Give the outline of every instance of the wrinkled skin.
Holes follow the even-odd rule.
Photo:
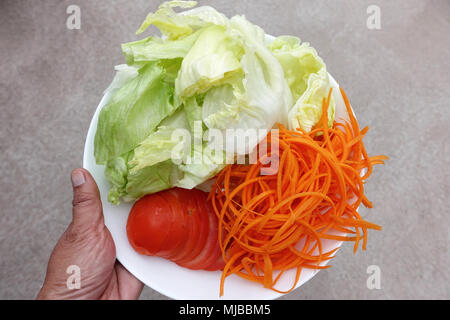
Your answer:
[[[144,285],[127,271],[116,259],[115,245],[109,231],[104,224],[102,206],[97,185],[89,172],[83,169],[77,169],[72,172],[72,182],[74,189],[72,221],[57,243],[51,255],[48,265],[46,279],[36,299],[87,299],[91,300],[98,299],[138,299]],[[67,271],[67,267],[77,265],[80,269],[80,289],[69,289],[67,283],[68,279],[73,273]]]

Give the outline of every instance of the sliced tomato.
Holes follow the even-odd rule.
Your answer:
[[[128,238],[130,243],[137,252],[147,255],[157,255],[170,232],[172,221],[170,213],[170,208],[165,200],[161,197],[157,195],[151,195],[142,198],[135,203],[129,215],[126,228]]]
[[[147,196],[137,201],[130,212],[127,223],[127,236],[132,247],[139,253],[152,256],[156,255],[170,260],[184,267],[196,270],[202,269],[211,271],[223,269],[224,263],[218,240],[218,225],[217,218],[207,200],[207,194],[198,190],[190,190],[176,188]]]
[[[202,251],[206,243],[209,233],[209,220],[208,213],[204,204],[207,200],[206,194],[204,192],[197,190],[186,190],[195,202],[196,204],[196,211],[192,213],[197,216],[197,222],[199,225],[199,236],[196,243],[195,243],[191,253],[182,259],[177,262],[179,264],[184,267],[188,267],[187,264],[192,264],[192,262]]]
[[[225,263],[222,256],[222,253],[219,242],[219,226],[217,218],[218,217],[214,214],[216,218],[217,228],[217,233],[216,231],[217,236],[216,241],[217,241],[215,247],[214,245],[214,250],[210,258],[203,268],[205,270],[210,271],[223,270]],[[225,238],[225,233],[222,232],[222,242]],[[211,207],[211,211],[213,211],[212,209]]]
[[[224,266],[225,268],[225,263],[221,254],[212,265],[206,268],[204,268],[204,270],[209,271],[214,271],[223,270]]]
[[[197,205],[195,199],[189,191],[184,189],[176,189],[173,193],[177,198],[180,204],[182,204],[184,216],[187,223],[188,233],[183,247],[178,254],[171,258],[171,260],[177,263],[181,261],[191,254],[200,236],[200,223]]]
[[[206,223],[204,224],[208,226],[208,234],[204,245],[200,253],[193,259],[183,264],[183,268],[184,267],[194,270],[199,270],[204,268],[210,265],[217,260],[216,250],[218,246],[217,235],[218,237],[218,226],[217,219],[214,213],[208,204],[206,196],[203,200],[199,202],[199,206],[205,211],[208,221],[207,225]]]
[[[180,252],[185,243],[187,237],[188,231],[187,223],[185,217],[182,206],[178,200],[171,191],[165,191],[158,194],[166,201],[171,209],[172,216],[173,222],[169,231],[169,235],[166,240],[163,244],[160,251],[158,252],[158,256],[168,259],[173,257]]]
[[[202,267],[202,269],[210,271],[212,271],[219,270],[216,267],[218,261],[222,261],[223,262],[222,254],[219,243],[218,239],[216,237],[216,243],[215,243],[213,251],[208,259]]]

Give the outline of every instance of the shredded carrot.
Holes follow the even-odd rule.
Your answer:
[[[221,251],[226,264],[222,274],[220,285],[220,295],[223,296],[225,279],[232,273],[278,292],[287,293],[293,290],[298,282],[302,268],[322,269],[327,268],[324,264],[333,258],[337,249],[324,253],[322,239],[330,239],[336,241],[351,241],[355,242],[354,253],[358,248],[362,239],[362,250],[366,250],[368,229],[381,230],[380,226],[362,219],[357,210],[360,204],[370,208],[373,206],[364,194],[364,183],[371,174],[373,165],[385,163],[386,156],[368,157],[362,138],[367,134],[368,128],[360,129],[344,91],[340,89],[351,121],[343,123],[334,122],[332,127],[328,127],[328,116],[327,112],[332,91],[323,101],[321,121],[308,133],[300,129],[292,131],[279,124],[279,133],[275,139],[269,134],[267,138],[267,155],[260,156],[256,164],[244,165],[229,165],[219,174],[209,196],[213,209],[219,220],[219,239]],[[289,269],[296,269],[295,281],[289,290],[283,291],[275,287],[282,275]],[[261,175],[264,160],[273,155],[278,156],[278,171],[272,175]],[[277,146],[276,150],[271,150],[272,145]]]

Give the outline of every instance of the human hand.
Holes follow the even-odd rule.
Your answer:
[[[56,245],[50,257],[45,280],[36,299],[87,299],[91,300],[98,299],[138,299],[144,285],[124,268],[116,259],[115,246],[111,235],[104,223],[102,208],[98,187],[89,172],[83,169],[77,169],[72,172],[73,198],[73,214],[72,221]],[[80,272],[80,289],[70,289],[66,282],[70,276],[67,272],[69,266],[75,266]]]

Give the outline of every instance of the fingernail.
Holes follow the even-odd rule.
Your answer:
[[[78,187],[84,184],[85,183],[85,179],[84,175],[81,171],[75,170],[77,171],[73,171],[71,175],[71,179],[73,188]]]

